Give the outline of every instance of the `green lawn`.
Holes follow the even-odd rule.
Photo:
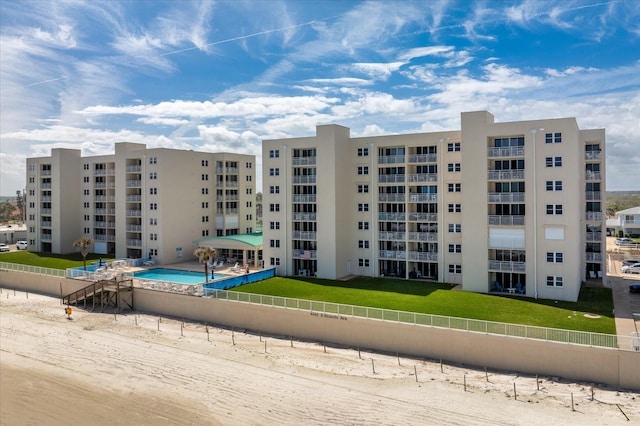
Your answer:
[[[0,253],[0,262],[4,262],[29,265],[64,270],[68,268],[83,267],[83,259],[81,253],[76,253],[61,255],[57,255],[49,253],[36,253],[25,251],[8,252]],[[102,255],[92,254],[87,254],[87,265],[94,261],[99,259]],[[102,257],[103,260],[108,261],[113,259]]]
[[[372,307],[474,319],[612,334],[615,334],[615,322],[613,316],[613,304],[611,290],[603,288],[583,287],[579,299],[576,303],[509,296],[498,296],[451,290],[453,286],[412,281],[362,277],[345,282],[315,279],[297,279],[276,277],[271,279],[234,288],[234,290],[243,292]],[[584,317],[585,313],[597,314],[601,317],[596,319]]]

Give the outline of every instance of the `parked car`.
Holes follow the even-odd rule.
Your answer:
[[[622,266],[629,266],[633,265],[637,263],[640,263],[640,259],[624,259],[622,263]]]
[[[629,286],[629,291],[632,293],[640,293],[640,284],[633,284]]]
[[[5,243],[0,243],[0,252],[9,252],[10,250],[10,246]]]
[[[640,263],[637,263],[633,265],[623,266],[621,269],[622,273],[636,273],[640,274]]]
[[[624,245],[633,243],[633,240],[629,238],[623,237],[624,238],[619,238],[615,240],[615,244],[618,245]]]
[[[26,250],[28,245],[27,242],[28,241],[21,240],[16,242],[16,248],[19,250]]]

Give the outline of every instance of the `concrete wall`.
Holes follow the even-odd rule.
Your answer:
[[[627,389],[640,390],[640,353],[609,349],[453,330],[336,315],[324,315],[320,313],[174,294],[136,288],[134,292],[135,308],[139,311],[252,330],[258,332],[335,343],[344,345],[443,360],[481,367],[560,377],[568,379],[601,383]],[[66,293],[83,287],[84,282],[24,273],[0,271],[0,286],[58,296],[61,282]]]

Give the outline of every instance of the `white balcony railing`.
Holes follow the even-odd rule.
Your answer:
[[[378,201],[395,202],[404,202],[405,200],[405,194],[403,193],[379,193],[378,196]]]
[[[524,147],[520,146],[515,147],[502,147],[498,148],[494,147],[488,149],[488,157],[492,158],[499,157],[524,157]]]
[[[518,203],[524,202],[525,198],[525,193],[521,192],[507,193],[498,193],[490,192],[488,195],[488,203],[511,203],[520,202]]]
[[[406,232],[383,231],[379,233],[379,239],[382,240],[387,240],[404,241],[406,237]]]
[[[316,157],[314,156],[307,156],[303,157],[296,157],[292,158],[292,165],[297,166],[311,165],[315,165],[316,163]]]
[[[292,196],[292,200],[293,202],[302,203],[312,203],[316,202],[317,196],[314,194],[297,194]]]
[[[301,175],[297,176],[293,176],[292,180],[293,184],[315,184],[317,180],[317,176],[315,175]]]
[[[292,239],[305,240],[316,240],[317,238],[317,232],[311,231],[293,231],[292,235]]]
[[[403,174],[385,174],[383,175],[379,175],[378,178],[378,182],[381,183],[400,183],[405,182],[405,175]]]
[[[378,254],[379,259],[391,259],[402,260],[406,259],[407,255],[406,251],[381,250]]]
[[[409,194],[409,198],[408,201],[411,202],[436,202],[437,200],[437,194],[427,194],[421,193],[419,194]]]
[[[587,252],[586,255],[586,261],[591,262],[601,262],[603,258],[602,254],[600,253]]]
[[[438,221],[438,217],[437,213],[409,213],[408,215],[409,221],[427,221],[434,222]]]
[[[293,213],[292,216],[294,221],[316,221],[317,214],[315,213],[306,213],[296,212],[298,213]]]
[[[585,160],[599,160],[601,157],[601,151],[589,151],[585,152]]]
[[[523,180],[525,174],[524,170],[519,169],[517,170],[488,170],[488,180]]]
[[[408,177],[408,183],[412,183],[436,182],[438,179],[438,174],[428,173],[420,173],[418,174],[409,174]]]
[[[419,261],[437,262],[438,260],[438,253],[429,252],[409,251],[408,254],[408,260]]]
[[[525,216],[493,215],[489,215],[488,220],[488,225],[509,226],[524,226],[525,222]]]
[[[391,164],[404,163],[405,161],[405,156],[403,155],[390,155],[388,156],[379,156],[378,159],[378,164]]]
[[[600,212],[596,212],[590,211],[592,212],[587,211],[589,212],[586,212],[586,220],[589,221],[602,221],[602,213]]]
[[[423,241],[432,242],[438,241],[438,234],[435,232],[410,232],[409,231],[408,236],[409,241],[418,241],[425,242]]]
[[[404,221],[406,216],[405,213],[392,213],[382,212],[378,214],[378,220],[383,221]]]
[[[488,267],[490,271],[515,272],[524,272],[526,268],[526,263],[524,262],[501,261],[495,260],[489,260]]]
[[[411,163],[418,163],[437,162],[437,153],[432,153],[430,154],[417,154],[409,155],[408,158],[408,162]]]
[[[601,173],[598,171],[586,171],[586,180],[590,181],[597,180],[601,180]]]

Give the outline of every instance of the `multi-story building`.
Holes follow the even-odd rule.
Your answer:
[[[317,126],[316,136],[263,141],[263,231],[265,264],[275,266],[281,275],[314,275],[321,278],[336,279],[352,275],[416,278],[460,284],[463,290],[478,292],[505,292],[543,298],[576,301],[582,283],[589,277],[603,277],[605,244],[603,210],[605,201],[604,130],[580,130],[575,118],[552,119],[497,123],[489,112],[462,112],[460,131],[350,138],[350,129],[335,125]]]
[[[51,157],[27,158],[27,235],[29,250],[54,253],[66,253],[74,251],[73,242],[82,236],[95,240],[93,252],[117,257],[138,258],[150,257],[162,264],[175,263],[192,257],[192,242],[195,238],[240,234],[253,232],[255,221],[255,156],[226,153],[210,153],[159,148],[147,149],[145,144],[129,143],[116,143],[114,155],[82,157],[80,150],[66,149],[53,149]]]

